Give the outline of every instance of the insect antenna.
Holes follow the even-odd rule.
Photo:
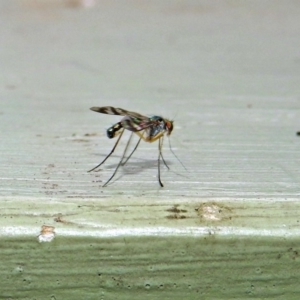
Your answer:
[[[87,172],[89,172],[96,170],[99,167],[109,158],[116,148],[124,132],[124,129],[123,129],[118,138],[115,144],[110,153],[106,156],[104,160],[96,166]]]
[[[185,170],[187,170],[187,169],[178,157],[172,149],[171,145],[170,138],[168,138],[170,151],[172,152],[172,153],[180,163]]]

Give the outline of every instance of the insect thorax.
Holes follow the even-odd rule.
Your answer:
[[[149,127],[149,138],[151,139],[159,135],[164,133],[167,129],[166,128],[166,120],[159,116],[154,116],[149,119],[152,121],[153,121],[153,125],[150,129]]]

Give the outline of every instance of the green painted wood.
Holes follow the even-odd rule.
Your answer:
[[[300,295],[299,275],[300,269],[299,239],[271,238],[224,238],[216,236],[208,236],[204,238],[176,237],[163,238],[159,237],[147,237],[134,238],[130,237],[110,238],[73,238],[57,237],[53,243],[39,243],[29,238],[2,238],[0,256],[1,264],[0,273],[1,279],[0,283],[1,299],[158,299],[299,299]]]

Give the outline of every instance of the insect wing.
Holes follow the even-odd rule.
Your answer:
[[[135,118],[144,119],[148,119],[148,118],[144,116],[137,113],[128,111],[121,108],[117,108],[110,106],[106,106],[104,107],[91,107],[90,109],[93,111],[105,114],[114,115],[129,116]]]
[[[122,124],[123,128],[124,128],[130,131],[135,132],[147,129],[147,128],[151,128],[154,124],[154,122],[150,120],[149,119],[149,118],[143,116],[143,119],[139,118],[133,118],[129,116],[127,116],[123,118],[120,123]]]

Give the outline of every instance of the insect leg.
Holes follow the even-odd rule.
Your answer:
[[[132,152],[130,154],[122,164],[122,166],[124,166],[136,150],[143,136],[144,132],[143,132],[139,139],[139,140],[136,145]],[[127,150],[127,146],[126,149],[124,150]],[[125,154],[124,155],[125,157]]]
[[[158,180],[161,187],[162,187],[164,186],[161,181],[160,176],[160,165],[161,149],[161,139],[159,139],[159,147],[158,145],[159,149],[158,164]]]
[[[124,161],[123,160],[126,155],[127,150],[130,144],[133,134],[133,132],[131,132],[131,134],[124,150],[123,153],[121,160],[121,161]],[[125,163],[122,162],[121,165],[123,166],[127,161],[129,159],[126,159]]]
[[[113,174],[112,175],[106,182],[103,186],[104,187],[111,181],[117,172],[117,171],[122,164],[123,166],[122,162],[124,158],[127,151],[129,145],[132,138],[133,132],[132,132],[125,148],[122,156],[116,168],[115,169]],[[126,159],[125,163],[126,163],[128,159]],[[121,134],[123,133],[124,129],[123,130]],[[132,152],[130,155],[131,156]]]
[[[118,144],[123,134],[124,130],[125,129],[123,129],[120,134],[114,146],[111,151],[106,157],[103,161],[96,166],[87,172],[89,172],[93,171],[102,165],[111,155],[114,151]]]
[[[165,160],[164,159],[163,155],[162,154],[162,150],[163,140],[163,136],[159,139],[159,143],[160,141],[162,142],[158,144],[160,144],[159,151],[161,157],[165,166],[169,169],[170,169]]]

